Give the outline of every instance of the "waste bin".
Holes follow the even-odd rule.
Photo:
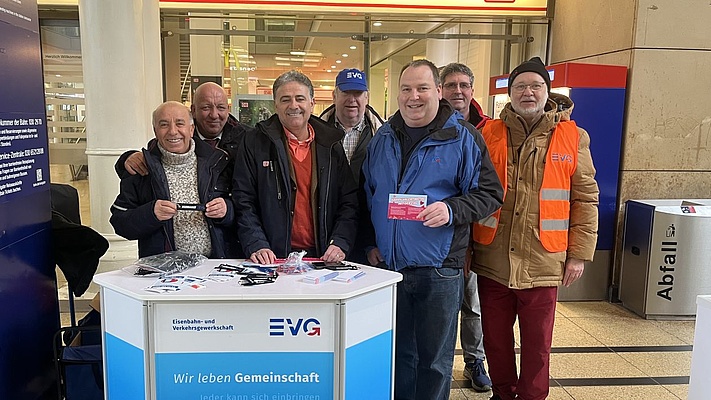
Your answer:
[[[695,200],[673,200],[630,200],[626,202],[623,237],[623,252],[621,262],[620,299],[625,307],[646,319],[694,318],[696,311],[696,295],[711,295],[711,199]]]

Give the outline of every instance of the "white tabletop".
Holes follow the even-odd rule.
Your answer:
[[[138,277],[121,270],[94,275],[94,282],[103,287],[142,301],[187,301],[272,300],[294,299],[299,300],[334,300],[351,298],[401,281],[403,276],[399,273],[368,266],[359,266],[365,272],[364,276],[349,283],[329,281],[318,284],[300,282],[303,275],[292,275],[280,274],[274,283],[251,286],[238,285],[239,277],[227,282],[205,281],[205,288],[197,289],[187,287],[175,292],[167,293],[152,293],[144,289],[156,282],[157,278]],[[238,265],[241,260],[210,259],[198,266],[182,272],[179,274],[204,277],[216,266],[222,263]]]
[[[700,306],[711,309],[711,295],[698,295],[697,298],[697,305]]]

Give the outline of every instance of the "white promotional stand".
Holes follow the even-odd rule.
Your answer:
[[[399,273],[363,266],[365,276],[349,283],[329,281],[318,284],[301,282],[302,275],[280,275],[275,283],[253,286],[240,286],[237,279],[223,283],[206,281],[203,288],[184,288],[176,292],[157,294],[144,290],[156,280],[132,276],[122,270],[95,275],[94,281],[101,287],[101,302],[104,361],[105,396],[107,400],[143,399],[168,400],[270,400],[391,399],[393,395],[393,375],[396,284],[403,278]],[[238,264],[238,260],[209,260],[182,274],[205,277],[219,263]]]
[[[697,309],[694,340],[688,396],[688,400],[703,400],[708,399],[711,391],[711,380],[709,380],[709,371],[711,371],[711,296],[697,296]]]

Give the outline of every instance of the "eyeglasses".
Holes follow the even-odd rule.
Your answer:
[[[512,86],[512,91],[517,93],[521,93],[525,91],[526,88],[530,88],[532,92],[537,92],[543,89],[545,85],[544,83],[535,83],[531,84],[519,84]]]
[[[472,88],[472,84],[465,82],[456,83],[458,82],[450,82],[443,85],[444,89],[451,90],[456,90],[458,86],[461,90],[468,90]]]

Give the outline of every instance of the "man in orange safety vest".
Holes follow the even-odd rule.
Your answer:
[[[550,92],[551,82],[549,74],[540,58],[536,57],[515,68],[509,76],[509,101],[497,119],[487,122],[481,131],[505,193],[504,203],[500,210],[475,224],[473,232],[474,245],[472,270],[477,274],[485,350],[495,400],[545,400],[549,391],[549,362],[558,285],[569,286],[583,275],[585,261],[592,261],[597,239],[598,203],[599,192],[589,146],[590,137],[569,118],[574,104],[568,97]],[[517,373],[513,328],[517,316],[521,338],[521,373]]]

